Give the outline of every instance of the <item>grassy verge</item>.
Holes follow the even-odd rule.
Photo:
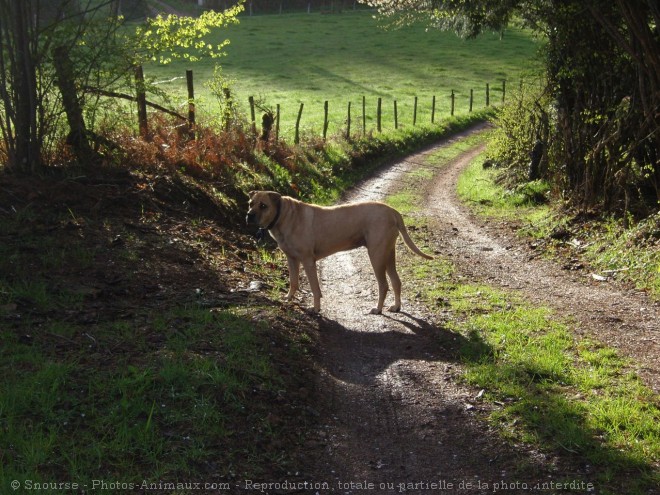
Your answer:
[[[443,120],[437,124],[386,132],[352,140],[340,140],[288,147],[285,143],[279,143],[281,148],[255,152],[255,163],[247,174],[239,171],[228,180],[236,184],[236,188],[245,191],[252,189],[266,189],[274,190],[320,204],[333,204],[347,188],[366,177],[385,164],[425,146],[456,134],[482,122],[492,115],[492,108]],[[287,149],[289,153],[286,158],[281,159]]]
[[[117,157],[118,165],[147,175],[162,174],[173,177],[178,188],[188,188],[191,184],[204,191],[205,201],[216,204],[229,217],[235,217],[241,211],[247,200],[246,192],[254,189],[273,190],[306,200],[327,204],[334,202],[347,187],[366,176],[385,163],[439,140],[450,136],[486,120],[495,111],[491,108],[441,120],[435,124],[388,131],[347,140],[343,139],[324,141],[317,138],[294,146],[283,140],[262,141],[257,139],[248,128],[237,127],[227,134],[205,126],[198,129],[198,138],[194,141],[173,138],[171,124],[155,119],[153,126],[155,137],[149,141],[135,140],[129,134],[121,137],[121,155]]]
[[[493,113],[493,109],[486,109],[481,111],[445,119],[434,125],[429,125],[394,131],[394,130],[351,141],[342,141],[328,144],[328,150],[324,159],[333,169],[332,181],[323,187],[316,187],[310,191],[309,198],[316,202],[328,204],[335,202],[347,188],[373,173],[376,169],[391,161],[404,156],[414,151],[463,131],[486,120]]]
[[[629,369],[625,360],[617,352],[594,341],[576,338],[570,323],[548,308],[533,306],[515,294],[484,285],[467,284],[454,277],[454,268],[450,261],[439,258],[423,268],[407,265],[403,269],[431,284],[419,284],[420,295],[428,306],[449,314],[449,327],[467,338],[461,353],[465,368],[464,377],[468,383],[484,391],[483,397],[495,406],[488,418],[503,435],[515,442],[523,441],[568,458],[583,466],[582,475],[602,493],[645,494],[659,482],[658,459],[660,455],[660,412],[656,395],[649,391]],[[494,216],[514,218],[523,223],[535,224],[550,215],[549,208],[537,205],[539,195],[543,194],[544,184],[536,184],[517,191],[506,192],[493,183],[494,172],[483,169],[478,158],[459,181],[460,194],[482,213]],[[443,156],[432,157],[429,162],[439,167],[461,151],[458,147],[443,152]],[[409,191],[403,195],[415,195]]]
[[[579,255],[584,257],[600,273],[635,285],[638,289],[646,291],[656,300],[660,300],[660,213],[648,217],[641,222],[626,227],[624,220],[611,218],[595,222],[590,222],[586,225],[587,229],[581,229],[575,238],[578,242],[570,245]]]
[[[660,214],[652,215],[637,223],[620,218],[597,218],[574,212],[557,210],[547,202],[548,185],[541,180],[520,185],[511,189],[502,187],[495,183],[500,171],[491,169],[484,170],[479,159],[472,163],[460,180],[458,187],[459,194],[479,213],[490,218],[505,218],[519,223],[521,233],[534,239],[550,255],[561,255],[579,259],[596,273],[623,281],[649,293],[655,300],[660,300]]]
[[[212,313],[203,309],[182,307],[158,316],[144,315],[135,322],[121,321],[91,328],[57,322],[47,325],[30,336],[4,333],[0,336],[3,379],[0,407],[3,452],[0,486],[7,487],[11,480],[32,480],[36,482],[75,480],[90,485],[93,479],[109,478],[117,472],[125,482],[152,481],[188,476],[211,458],[228,467],[232,462],[232,453],[218,448],[245,426],[245,396],[275,395],[279,380],[270,362],[256,350],[263,328],[256,327],[244,310],[228,309]],[[254,408],[250,408],[255,428],[271,430],[266,418],[255,415]],[[245,448],[251,450],[257,467],[260,455],[258,446],[246,443]],[[262,389],[257,393],[252,389],[257,382]],[[151,327],[145,336],[145,326]]]
[[[466,367],[465,378],[470,384],[485,390],[485,397],[499,406],[489,417],[505,435],[515,441],[523,441],[582,460],[592,467],[586,470],[584,478],[591,479],[605,493],[636,493],[643,493],[660,480],[656,462],[660,453],[660,413],[655,396],[632,374],[626,371],[625,361],[613,350],[594,342],[576,339],[569,324],[548,308],[531,306],[511,295],[486,286],[463,286],[451,292],[449,306],[458,318],[454,323],[454,329],[468,337],[468,343],[461,353]]]
[[[548,233],[540,227],[547,226],[547,221],[551,215],[551,210],[546,200],[548,185],[542,181],[536,181],[519,186],[512,189],[506,189],[496,184],[500,172],[495,169],[484,169],[482,165],[484,160],[483,153],[473,161],[460,177],[457,188],[458,194],[464,201],[468,202],[477,213],[492,218],[499,218],[511,220],[517,219],[523,228],[524,233],[540,237]]]

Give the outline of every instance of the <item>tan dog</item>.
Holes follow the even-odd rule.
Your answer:
[[[410,238],[400,213],[383,203],[373,202],[356,203],[331,207],[323,207],[305,203],[272,191],[251,191],[248,212],[246,218],[247,224],[256,223],[262,231],[268,230],[288,259],[290,287],[286,300],[291,300],[299,287],[299,270],[301,262],[307,275],[314,298],[314,311],[320,311],[321,294],[316,267],[316,261],[334,253],[366,246],[378,282],[379,296],[377,306],[371,310],[372,314],[381,314],[388,287],[386,274],[390,277],[396,302],[388,310],[398,312],[401,306],[401,282],[396,270],[395,257],[396,240],[400,232],[409,249],[427,260],[433,258],[420,251]]]

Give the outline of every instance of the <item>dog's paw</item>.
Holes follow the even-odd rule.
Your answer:
[[[388,308],[389,313],[390,312],[399,312],[401,308],[400,305],[393,305]]]
[[[378,308],[373,308],[372,310],[371,308],[370,314],[377,315],[382,313],[382,310]]]

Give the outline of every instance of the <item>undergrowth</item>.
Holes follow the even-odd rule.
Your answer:
[[[656,213],[637,223],[627,226],[623,220],[611,218],[591,224],[588,229],[581,229],[587,233],[579,247],[590,262],[602,272],[633,284],[639,289],[648,291],[656,300],[660,300],[660,213]]]
[[[167,173],[193,178],[202,188],[209,189],[222,203],[234,207],[245,199],[247,191],[254,189],[268,189],[319,203],[332,203],[351,184],[365,176],[384,163],[484,120],[493,113],[492,108],[446,120],[434,125],[425,125],[381,133],[355,136],[349,140],[343,139],[325,141],[317,137],[309,137],[297,146],[271,136],[266,140],[260,138],[246,125],[236,125],[227,131],[211,127],[197,126],[196,139],[190,140],[188,130],[161,117],[153,117],[150,127],[151,133],[148,139],[137,137],[127,130],[113,136],[121,151],[112,155],[111,159],[117,166],[154,173]]]
[[[148,185],[135,194],[130,191],[144,183],[108,176],[90,186],[69,179],[54,185],[33,179],[9,195],[11,183],[4,183],[0,216],[0,396],[0,493],[23,493],[42,487],[45,494],[84,490],[139,491],[142,484],[201,479],[224,487],[236,476],[260,476],[290,466],[289,446],[297,445],[306,420],[299,392],[306,362],[300,342],[309,327],[300,321],[305,316],[285,311],[238,287],[253,275],[234,236],[206,218],[192,217],[194,210],[180,212],[176,197],[155,201]],[[297,420],[293,427],[281,419],[289,414]],[[101,201],[107,206],[95,213],[94,206]],[[94,485],[99,479],[108,482],[107,488]],[[30,190],[31,198],[15,194]]]

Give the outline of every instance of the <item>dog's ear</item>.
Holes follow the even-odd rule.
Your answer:
[[[280,193],[270,191],[268,194],[269,200],[270,198],[274,205],[279,206],[282,196]]]
[[[282,195],[273,191],[268,191],[268,199],[270,199],[273,204],[274,207],[275,205],[275,208],[279,208],[281,203],[282,203]]]
[[[252,199],[253,197],[258,191],[254,191],[254,190],[248,193],[249,198]]]

